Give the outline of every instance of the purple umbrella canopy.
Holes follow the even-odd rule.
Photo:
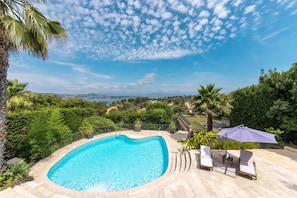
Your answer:
[[[228,128],[221,129],[218,133],[219,136],[234,140],[238,141],[239,142],[249,142],[268,143],[273,143],[277,144],[277,142],[275,138],[275,135],[270,133],[265,132],[254,129],[249,128],[243,125],[239,125],[239,126]]]

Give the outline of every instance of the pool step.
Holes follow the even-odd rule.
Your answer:
[[[175,173],[188,172],[190,169],[192,162],[191,156],[189,152],[187,151],[177,151],[179,152],[174,152],[172,153],[171,162],[170,166],[169,173]]]

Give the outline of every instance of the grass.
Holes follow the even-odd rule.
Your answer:
[[[199,130],[197,131],[202,131],[204,130],[204,126],[199,123],[203,123],[201,122],[206,123],[207,119],[207,117],[205,116],[186,116],[187,120],[191,123],[192,128],[194,131]]]
[[[205,130],[205,126],[201,125],[201,123],[205,123],[206,126],[207,118],[207,116],[200,115],[196,115],[194,116],[186,116],[186,119],[191,123],[192,127],[193,130],[196,131],[201,131]],[[213,121],[220,121],[220,118],[218,117],[213,117]]]

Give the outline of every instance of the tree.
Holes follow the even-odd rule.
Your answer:
[[[39,58],[46,59],[48,54],[47,46],[47,42],[54,38],[58,40],[61,39],[66,40],[67,35],[65,30],[58,21],[49,20],[33,6],[33,4],[27,0],[14,0],[8,1],[0,1],[0,97],[1,101],[0,106],[0,174],[2,174],[5,168],[5,165],[3,157],[6,134],[6,130],[5,126],[6,120],[7,77],[7,73],[9,65],[9,52],[18,52],[19,50],[23,50]]]
[[[18,83],[20,82],[16,79],[12,80],[8,80],[7,95],[7,99],[10,99],[11,97],[16,96],[24,92],[25,89],[27,85],[27,83]]]
[[[21,96],[14,96],[7,100],[7,109],[10,111],[14,112],[18,112],[26,110],[30,110],[33,109],[33,104],[28,98]]]
[[[7,103],[6,101],[7,109],[8,111],[17,112],[23,111],[26,110],[32,110],[33,106],[33,104],[30,100],[31,96],[32,98],[34,94],[33,92],[25,91],[25,89],[27,85],[27,83],[18,83],[20,82],[16,79],[14,80],[8,80],[7,95]]]
[[[229,114],[231,110],[230,100],[228,96],[225,95],[220,93],[221,89],[222,88],[215,88],[215,84],[209,84],[205,86],[201,85],[200,84],[200,89],[198,89],[199,96],[195,97],[194,100],[194,104],[197,108],[198,112],[203,113],[203,112],[207,114],[207,131],[212,131],[213,125],[213,114],[219,114],[224,113]]]
[[[273,102],[276,98],[275,91],[271,88],[267,86],[261,85],[254,85],[241,88],[231,93],[233,101],[232,102],[232,112],[230,113],[230,117],[232,121],[232,125],[236,125],[243,124],[252,128],[258,129],[259,130],[263,130],[270,127],[278,128],[277,122],[271,118],[267,117],[266,115],[269,110],[273,104]]]

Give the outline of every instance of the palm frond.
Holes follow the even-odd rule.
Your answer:
[[[61,38],[65,39],[67,38],[67,34],[65,30],[61,25],[60,22],[56,21],[48,20],[48,26],[51,33],[56,39]]]
[[[18,47],[20,44],[23,38],[23,36],[26,30],[26,28],[22,22],[11,17],[12,16],[5,15],[0,18],[0,27],[4,29],[6,33],[7,38],[9,39],[10,43],[14,49],[18,49]]]

